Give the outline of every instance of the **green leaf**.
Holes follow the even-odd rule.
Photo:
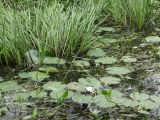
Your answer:
[[[93,77],[87,77],[86,79],[82,78],[79,79],[78,82],[83,85],[87,87],[93,87],[97,89],[99,89],[99,88],[101,85],[100,81]]]
[[[110,68],[106,68],[106,69],[109,74],[118,75],[123,75],[127,74],[131,72],[129,69],[122,67],[108,67]]]
[[[70,82],[72,83],[68,83],[67,86],[68,89],[81,92],[85,92],[86,90],[85,91],[85,86],[77,82]]]
[[[133,99],[140,101],[144,101],[148,99],[149,99],[149,95],[144,93],[134,92],[130,94],[130,97]]]
[[[34,81],[40,81],[44,80],[44,79],[49,77],[50,76],[45,73],[37,71],[32,71],[34,72],[25,72],[19,73],[19,77],[23,78],[24,79],[28,78],[29,79],[33,80]]]
[[[143,107],[141,108],[150,109],[155,109],[159,107],[160,106],[156,104],[158,103],[155,103],[149,100],[144,100],[146,101],[141,101],[139,104],[139,106]]]
[[[94,98],[95,102],[98,107],[105,108],[115,107],[116,106],[113,102],[107,101],[106,97],[103,95],[96,95]]]
[[[89,67],[90,65],[91,64],[87,61],[83,60],[77,60],[75,61],[76,60],[72,61],[74,65],[81,67]]]
[[[150,36],[145,38],[146,42],[151,43],[160,43],[160,37],[156,36]]]
[[[52,73],[58,72],[57,68],[56,68],[52,66],[43,66],[39,68],[39,71]]]
[[[17,82],[13,81],[8,81],[0,83],[0,92],[4,92],[17,90],[22,88],[22,86],[18,85]]]
[[[66,62],[66,60],[57,58],[58,57],[46,57],[43,59],[43,63],[46,64],[52,65],[53,64],[65,64]]]
[[[109,77],[104,77],[100,79],[101,82],[106,84],[109,85],[115,84],[119,84],[121,80],[119,78],[108,76]]]
[[[47,90],[51,90],[56,93],[66,88],[66,85],[65,84],[61,84],[61,82],[49,82],[45,84],[44,83],[43,88]]]
[[[124,62],[129,63],[136,62],[137,60],[137,59],[130,56],[123,56],[122,59]]]
[[[72,96],[72,100],[75,102],[82,104],[87,104],[94,103],[94,100],[92,96],[79,94],[77,94],[79,93],[75,94]]]
[[[99,32],[104,32],[102,31],[107,32],[115,32],[115,28],[111,27],[98,27],[100,28],[96,31]]]
[[[118,59],[116,59],[112,57],[109,57],[105,56],[107,57],[102,57],[95,60],[95,63],[108,64],[113,64],[118,61],[116,60]]]
[[[160,104],[160,96],[156,95],[152,95],[151,97],[150,95],[150,99],[154,101],[155,102]]]
[[[93,57],[100,57],[105,56],[105,52],[101,49],[99,48],[97,48],[93,50],[89,50],[87,53],[88,56]]]

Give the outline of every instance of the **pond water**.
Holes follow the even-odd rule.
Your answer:
[[[35,68],[18,70],[13,68],[7,69],[1,72],[0,85],[0,120],[34,120],[52,120],[50,119],[59,120],[67,119],[71,120],[80,119],[78,120],[111,119],[151,119],[160,117],[160,115],[157,111],[159,110],[160,98],[159,93],[155,90],[147,88],[143,85],[145,78],[154,74],[160,74],[159,49],[159,45],[145,42],[145,38],[146,36],[141,33],[127,34],[118,34],[114,33],[112,34],[107,34],[97,42],[92,47],[83,58],[78,57],[71,61],[69,60],[60,59],[53,57],[46,57],[42,62],[46,65],[42,67],[35,66]]]

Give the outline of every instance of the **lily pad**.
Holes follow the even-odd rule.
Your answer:
[[[101,49],[99,48],[95,48],[97,49],[89,50],[87,53],[87,55],[91,57],[100,57],[105,56],[105,52]]]
[[[0,92],[4,92],[17,90],[22,88],[22,86],[18,85],[17,82],[13,81],[8,81],[0,83]]]
[[[39,68],[39,71],[46,72],[48,72],[53,73],[58,72],[57,68],[56,68],[52,66],[43,66]]]
[[[158,103],[155,103],[149,100],[145,100],[147,101],[141,101],[139,104],[139,106],[146,109],[151,109],[149,110],[154,109],[155,109],[159,107],[160,106],[156,104]]]
[[[81,67],[89,67],[90,65],[91,64],[87,61],[83,60],[75,60],[77,61],[72,61],[74,65]]]
[[[57,64],[65,64],[66,62],[66,60],[57,58],[58,57],[45,57],[43,60],[44,65],[45,64],[51,65],[54,64],[52,65]]]
[[[29,79],[33,80],[34,81],[42,81],[44,79],[49,77],[50,76],[45,73],[37,71],[32,71],[34,72],[25,72],[19,73],[19,77],[23,78],[24,79],[28,78]]]
[[[66,84],[62,84],[61,82],[49,82],[45,84],[44,83],[43,88],[47,90],[51,90],[56,93],[66,88]]]
[[[149,95],[145,93],[134,92],[130,94],[130,97],[135,100],[141,101],[145,101],[145,100],[149,99]]]
[[[106,97],[102,95],[96,95],[94,98],[96,105],[102,108],[106,108],[115,107],[116,106],[113,102],[109,101],[107,101]]]
[[[152,95],[151,97],[150,95],[150,99],[154,101],[155,102],[160,104],[160,96],[156,95]]]
[[[149,43],[160,43],[160,37],[156,36],[148,36],[150,37],[146,37],[145,40]]]
[[[67,86],[68,89],[76,91],[85,92],[85,86],[77,82],[70,82],[72,83],[68,83]]]
[[[126,102],[121,104],[124,106],[127,107],[135,107],[139,106],[139,102],[137,101],[128,99],[129,100],[124,101]]]
[[[58,91],[54,91],[50,93],[50,96],[56,100],[58,102],[57,100],[62,98],[66,91],[65,89],[62,89]]]
[[[98,27],[100,28],[96,31],[99,33],[100,32],[104,32],[102,31],[107,32],[115,32],[115,28],[111,27]]]
[[[118,59],[111,57],[109,57],[105,56],[107,57],[102,57],[95,60],[95,63],[108,64],[113,64],[118,61],[116,60]]]
[[[109,74],[118,75],[123,75],[127,74],[131,72],[129,69],[122,67],[108,67],[110,68],[106,68],[106,69]]]
[[[87,104],[94,103],[94,100],[92,96],[79,94],[75,94],[72,96],[72,100],[75,102],[82,104]]]
[[[104,77],[99,80],[104,83],[109,85],[114,84],[119,84],[121,80],[119,78],[108,76],[109,77]]]
[[[122,59],[124,62],[129,63],[136,62],[137,60],[137,59],[130,56],[123,56]]]
[[[87,77],[86,79],[82,78],[79,79],[78,82],[87,87],[93,87],[97,89],[101,86],[100,83],[101,85],[100,81],[93,77]]]

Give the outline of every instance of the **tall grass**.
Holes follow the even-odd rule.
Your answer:
[[[98,17],[103,5],[102,0],[96,4],[91,0],[85,0],[77,5],[70,6],[66,9],[64,9],[64,5],[59,3],[55,1],[51,5],[44,8],[39,8],[35,7],[32,9],[19,10],[8,7],[7,8],[2,6],[2,3],[0,3],[1,7],[0,8],[0,53],[1,61],[4,60],[7,64],[11,60],[15,61],[20,64],[23,62],[24,54],[27,51],[31,49],[36,49],[42,53],[46,51],[51,53],[54,56],[68,58],[74,55],[79,55],[84,53],[94,41],[93,36],[94,31],[96,27],[95,22]]]
[[[146,22],[147,24],[149,20],[150,22],[151,16],[152,12],[153,14],[154,7],[153,9],[154,0],[106,0],[109,13],[111,13],[111,16],[115,22],[116,23],[131,27],[132,28],[137,28],[138,30],[142,30],[142,29],[145,25]]]

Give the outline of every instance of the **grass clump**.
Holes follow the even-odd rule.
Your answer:
[[[130,27],[132,29],[142,30],[148,23],[152,18],[152,14],[154,10],[153,6],[155,2],[155,0],[108,0],[107,3],[107,8],[112,17],[115,22],[115,23]]]
[[[0,52],[1,61],[5,61],[7,64],[11,60],[15,61],[20,64],[23,63],[24,53],[31,49],[36,49],[42,53],[47,51],[54,56],[64,58],[68,58],[74,55],[79,55],[84,53],[94,41],[93,35],[96,27],[95,22],[98,17],[103,5],[101,0],[96,4],[91,0],[81,2],[77,5],[70,6],[66,9],[64,9],[64,5],[59,3],[55,1],[51,5],[44,8],[38,8],[21,10],[21,11],[8,7],[3,7],[1,2],[0,15],[0,44],[1,54]]]

